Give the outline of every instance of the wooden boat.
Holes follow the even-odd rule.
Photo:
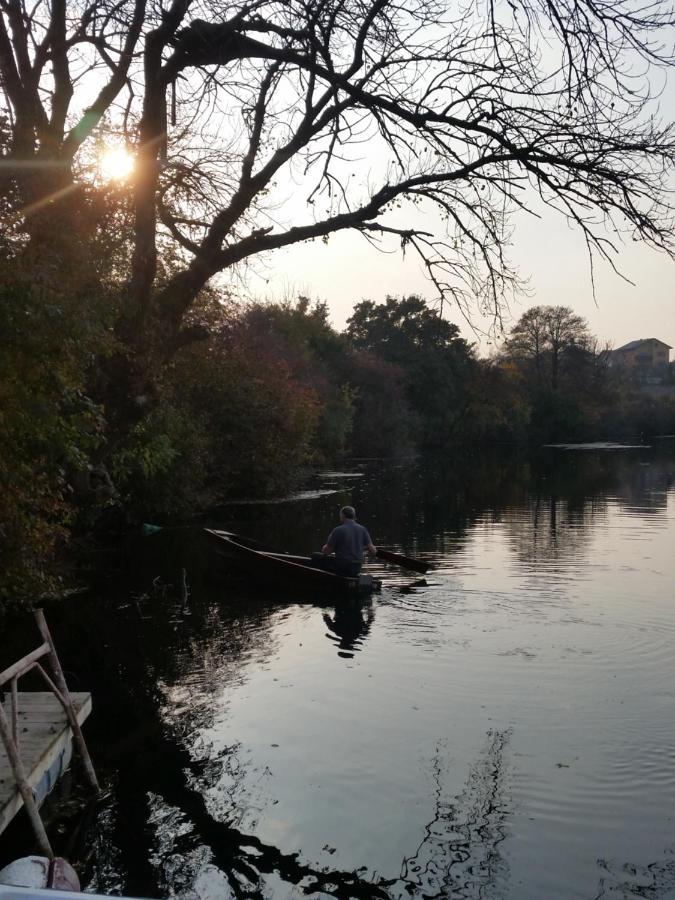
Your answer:
[[[254,540],[228,532],[211,529],[203,529],[210,546],[216,556],[226,561],[231,567],[244,572],[255,581],[306,589],[356,595],[381,590],[381,581],[367,574],[362,574],[356,577],[346,577],[316,567],[310,557],[289,554],[272,550]]]

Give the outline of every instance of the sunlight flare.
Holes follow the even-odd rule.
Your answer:
[[[117,146],[109,146],[102,150],[99,160],[99,165],[101,176],[106,180],[125,180],[133,173],[135,165],[135,158],[133,153],[125,146],[119,145]]]

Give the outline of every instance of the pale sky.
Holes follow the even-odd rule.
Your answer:
[[[623,245],[616,264],[635,285],[628,284],[613,272],[607,263],[595,260],[596,297],[594,301],[587,253],[582,237],[558,215],[552,213],[541,219],[520,216],[516,222],[510,256],[529,283],[530,296],[520,296],[505,319],[507,329],[529,307],[537,304],[566,305],[587,319],[591,331],[603,341],[608,340],[616,347],[638,338],[656,337],[675,347],[675,263],[664,255],[633,242]],[[333,324],[341,329],[356,302],[367,298],[381,303],[388,294],[401,295],[417,291],[431,301],[436,297],[435,289],[422,272],[418,258],[410,251],[404,260],[394,240],[391,253],[377,253],[357,234],[344,233],[331,237],[328,246],[319,241],[298,245],[278,252],[268,259],[264,269],[258,269],[259,286],[256,290],[256,276],[251,277],[250,288],[254,293],[275,297],[303,293],[328,302]],[[460,326],[463,336],[472,341],[479,340],[456,310],[446,307],[446,317]],[[481,353],[489,352],[488,338],[480,342]],[[476,326],[486,326],[476,314]]]

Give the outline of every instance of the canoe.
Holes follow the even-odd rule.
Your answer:
[[[210,547],[215,556],[227,562],[230,566],[248,575],[253,581],[276,585],[346,594],[365,594],[381,590],[381,581],[367,574],[361,574],[356,577],[346,577],[315,567],[310,557],[275,551],[256,541],[233,533],[210,529],[203,529]]]

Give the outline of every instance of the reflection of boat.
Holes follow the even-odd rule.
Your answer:
[[[269,583],[287,585],[296,588],[305,588],[351,594],[370,593],[381,589],[381,581],[365,573],[355,577],[346,577],[316,567],[310,557],[295,555],[274,551],[251,539],[227,532],[204,529],[211,548],[217,556],[226,560],[232,567],[244,572],[254,580]]]

